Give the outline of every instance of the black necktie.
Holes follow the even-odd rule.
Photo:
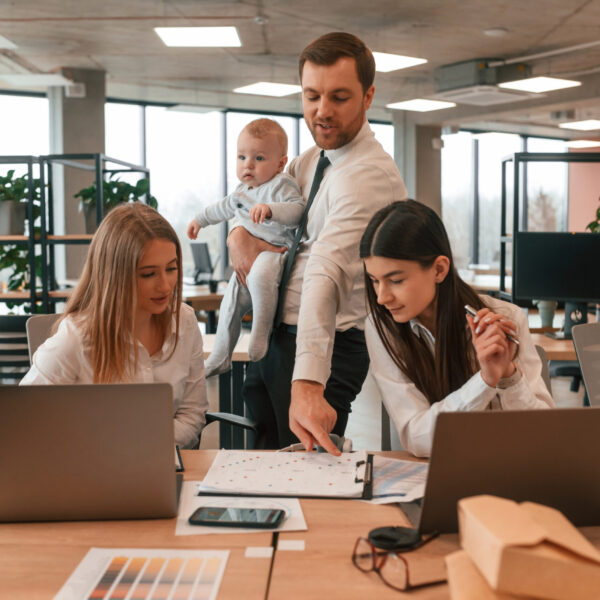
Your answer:
[[[286,263],[283,272],[279,287],[278,306],[275,319],[275,326],[277,326],[282,322],[284,301],[288,283],[298,247],[305,229],[308,217],[308,213],[321,183],[326,168],[330,165],[330,161],[325,155],[323,149],[321,151],[307,202],[306,207],[298,226],[294,240],[288,252]]]

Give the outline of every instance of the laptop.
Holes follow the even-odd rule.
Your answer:
[[[176,479],[174,464],[174,441],[172,387],[168,384],[105,384],[101,385],[0,386],[0,454],[2,461],[0,472],[0,522],[119,519],[138,519],[172,517],[177,514]]]
[[[551,506],[561,511],[577,526],[600,526],[600,479],[598,468],[600,453],[600,407],[564,409],[516,411],[498,411],[441,413],[437,418],[435,433],[424,498],[421,503],[401,504],[411,523],[423,533],[452,533],[458,531],[457,503],[461,498],[481,494],[491,494],[520,501],[531,501]]]

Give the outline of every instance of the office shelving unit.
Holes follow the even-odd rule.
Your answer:
[[[600,153],[567,152],[561,153],[541,153],[519,152],[502,159],[501,221],[500,242],[500,298],[517,303],[519,299],[514,297],[512,291],[508,290],[506,285],[507,251],[516,238],[516,233],[520,231],[527,231],[527,219],[528,209],[527,196],[523,189],[526,184],[526,178],[522,170],[523,165],[533,162],[579,163],[591,163],[600,162]],[[507,176],[507,166],[512,163],[513,170],[513,181],[512,232],[508,233],[507,222],[507,197],[508,193]],[[512,251],[512,273],[515,273],[515,252]]]
[[[27,247],[30,281],[33,276],[33,286],[30,282],[30,289],[27,291],[10,291],[0,292],[0,301],[13,303],[28,302],[34,305],[36,301],[35,276],[36,271],[35,252],[37,241],[35,236],[34,217],[34,192],[33,188],[34,178],[34,165],[40,165],[39,157],[24,155],[16,155],[12,156],[0,156],[0,164],[21,165],[26,165],[27,170],[28,188],[28,199],[26,213],[26,217],[28,224],[28,234],[4,235],[0,236],[0,245],[7,246]]]
[[[29,224],[28,235],[16,236],[0,236],[0,244],[11,244],[27,246],[29,262],[30,289],[22,291],[9,291],[0,293],[0,302],[28,303],[32,312],[40,311],[44,313],[54,312],[56,302],[68,298],[68,292],[59,289],[55,277],[55,247],[60,244],[69,245],[82,245],[91,243],[92,234],[74,234],[56,235],[54,231],[54,201],[55,185],[53,169],[57,165],[85,170],[93,172],[96,189],[96,224],[100,223],[104,215],[103,192],[102,182],[105,176],[117,173],[142,173],[149,181],[149,170],[145,167],[109,157],[101,153],[87,154],[59,154],[38,156],[8,156],[0,157],[0,164],[27,164],[30,191],[27,206],[27,213]],[[34,164],[38,164],[40,173],[40,209],[41,215],[39,227],[33,228],[34,205],[32,186]],[[41,259],[40,273],[36,273],[35,253],[38,248]]]

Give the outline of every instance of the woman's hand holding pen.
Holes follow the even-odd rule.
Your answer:
[[[504,316],[494,313],[487,308],[483,308],[476,312],[476,316],[466,315],[472,334],[472,338],[478,361],[480,365],[482,378],[491,387],[496,387],[500,379],[513,375],[516,369],[513,359],[516,351],[516,328],[515,323]]]

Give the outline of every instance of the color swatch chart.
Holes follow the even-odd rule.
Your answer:
[[[229,554],[227,550],[217,551],[91,548],[55,598],[55,600],[79,600],[84,598],[88,600],[212,600],[216,598]]]

